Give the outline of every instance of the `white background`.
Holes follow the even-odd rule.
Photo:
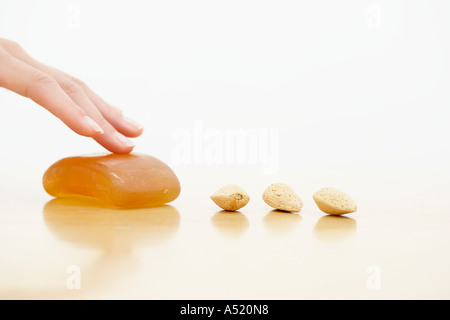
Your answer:
[[[143,136],[137,139],[136,151],[154,155],[174,166],[179,171],[218,169],[233,171],[237,167],[258,175],[258,168],[251,164],[240,166],[174,164],[171,156],[174,146],[173,133],[181,129],[192,130],[197,120],[204,128],[223,130],[229,129],[280,130],[277,178],[291,177],[292,173],[345,173],[351,176],[378,172],[433,173],[438,177],[447,172],[450,155],[449,133],[450,43],[450,23],[447,16],[450,6],[449,1],[324,1],[34,1],[0,0],[0,36],[18,42],[36,59],[72,74],[86,82],[106,100],[122,109],[146,127]],[[11,169],[39,179],[46,168],[61,157],[105,151],[92,140],[77,135],[49,113],[29,100],[0,89],[0,128],[1,146],[0,170],[5,184],[21,180],[20,175],[11,181]]]

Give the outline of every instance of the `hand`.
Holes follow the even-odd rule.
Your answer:
[[[126,137],[136,137],[142,134],[143,127],[134,121],[123,116],[120,110],[110,105],[92,91],[89,87],[79,80],[60,71],[36,61],[30,56],[17,44],[11,41],[0,38],[0,86],[31,99],[49,111],[61,120],[71,129],[82,136],[91,137],[108,150],[115,153],[129,153],[134,149],[134,143]]]

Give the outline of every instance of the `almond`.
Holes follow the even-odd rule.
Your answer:
[[[249,202],[250,198],[248,194],[240,187],[236,185],[230,184],[225,186],[221,188],[209,197],[219,206],[219,207],[227,211],[234,211],[238,210],[243,207]]]
[[[299,212],[303,206],[301,198],[294,192],[292,188],[285,184],[281,183],[275,183],[267,187],[262,197],[265,202],[270,206],[276,209],[289,212]]]
[[[345,214],[352,213],[357,211],[357,206],[354,200],[350,196],[343,192],[337,189],[329,187],[325,187],[314,193],[313,198],[316,203],[321,211],[328,214],[333,215],[340,215]]]

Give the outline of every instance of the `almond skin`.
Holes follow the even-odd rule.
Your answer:
[[[303,206],[303,203],[300,197],[294,192],[292,188],[285,184],[281,183],[275,183],[267,187],[263,194],[263,200],[270,206],[276,209],[289,212],[300,212]]]
[[[218,206],[224,210],[229,211],[234,211],[238,210],[247,205],[250,199],[249,195],[240,187],[236,185],[230,184],[225,186],[221,188],[213,194],[210,197]]]
[[[345,193],[337,189],[329,187],[325,187],[314,193],[313,198],[320,210],[327,214],[334,215],[341,215],[356,212],[357,210],[357,205],[351,197]]]

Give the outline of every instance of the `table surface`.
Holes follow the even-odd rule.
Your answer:
[[[54,199],[45,194],[36,173],[17,179],[18,172],[3,175],[0,187],[3,202],[0,206],[0,298],[5,299],[335,299],[450,299],[450,279],[448,272],[450,265],[450,231],[448,174],[438,173],[352,175],[348,178],[354,186],[350,193],[358,203],[359,212],[342,217],[327,216],[319,211],[308,193],[317,183],[313,174],[303,177],[294,187],[303,199],[305,205],[299,215],[271,210],[260,198],[265,185],[272,177],[255,176],[244,185],[251,197],[251,202],[237,213],[221,212],[208,197],[214,191],[206,181],[227,182],[226,175],[206,173],[201,177],[194,169],[179,172],[183,192],[176,201],[164,207],[135,210],[115,210],[100,208],[86,201]]]

